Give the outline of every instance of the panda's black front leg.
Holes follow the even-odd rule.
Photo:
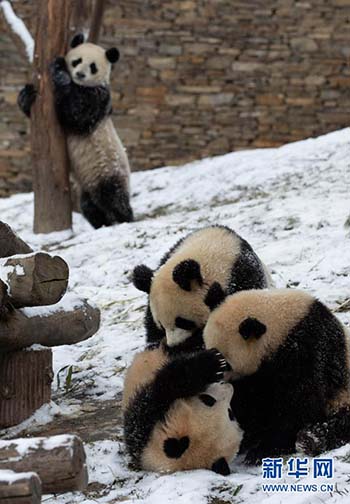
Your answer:
[[[157,373],[152,388],[152,396],[151,401],[158,405],[161,409],[165,409],[177,399],[193,397],[199,394],[205,390],[209,384],[223,380],[225,370],[227,369],[227,363],[221,354],[216,349],[199,351],[197,353],[174,358]]]
[[[63,57],[57,57],[50,65],[51,78],[54,84],[55,88],[56,95],[66,94],[70,91],[70,87],[72,80],[67,68],[66,62]]]
[[[19,107],[25,115],[29,118],[31,112],[31,108],[35,101],[37,94],[37,92],[33,84],[26,84],[21,90],[17,98],[17,103]]]

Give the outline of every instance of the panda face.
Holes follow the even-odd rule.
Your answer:
[[[290,332],[307,314],[314,301],[313,297],[306,293],[300,291],[288,289],[273,289],[271,290],[259,290],[243,291],[227,297],[223,303],[211,313],[204,331],[203,337],[206,348],[217,348],[223,355],[232,368],[231,378],[235,379],[255,373],[265,359],[270,358],[285,341]]]
[[[102,48],[94,44],[87,43],[83,43],[72,49],[66,54],[66,61],[71,77],[75,83],[81,86],[89,86],[91,87],[101,85],[107,86],[110,80],[111,64],[106,55],[106,51]]]
[[[167,414],[165,422],[157,425],[143,454],[142,461],[142,466],[147,470],[166,472],[195,469],[211,469],[228,475],[228,464],[237,453],[242,437],[242,432],[233,415],[230,405],[233,394],[233,387],[228,383],[216,383],[209,386],[204,393],[186,400],[177,400]]]
[[[201,334],[209,315],[209,310],[203,300],[205,295],[203,289],[199,286],[195,286],[189,291],[185,291],[175,283],[172,279],[160,274],[154,277],[150,293],[150,307],[154,321],[159,328],[165,331],[167,345],[171,347],[179,345],[195,334]]]

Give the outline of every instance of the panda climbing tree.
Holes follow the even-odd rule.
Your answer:
[[[22,52],[33,65],[34,81],[27,94],[19,102],[22,109],[31,119],[31,139],[33,174],[34,203],[34,232],[43,233],[72,228],[72,200],[70,192],[69,165],[76,171],[68,142],[68,150],[66,143],[69,133],[56,114],[57,108],[57,82],[53,83],[53,72],[51,63],[59,56],[66,55],[69,41],[78,30],[89,32],[89,42],[97,42],[103,13],[105,0],[62,0],[58,3],[54,0],[39,0],[35,43],[21,20],[15,14],[9,1],[0,0],[0,10],[9,29],[9,33],[18,47],[22,44]],[[106,184],[93,187],[94,193],[84,180],[80,180],[81,209],[86,218],[94,227],[132,220],[132,212],[129,202],[129,168],[127,157],[124,165],[114,166],[114,170]],[[114,129],[110,118],[100,116],[99,121],[105,118],[104,127],[110,130],[115,142],[115,151],[111,154],[118,160],[123,157],[117,149],[123,149]],[[111,112],[108,84],[106,80],[106,92],[102,93],[108,102],[104,105],[107,117]],[[106,51],[106,66],[108,73],[115,58],[109,59]],[[103,200],[111,201],[108,208],[100,208],[99,203]],[[76,84],[71,73],[72,90]],[[66,68],[66,78],[72,69]]]

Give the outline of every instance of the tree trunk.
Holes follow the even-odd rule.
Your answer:
[[[27,254],[33,251],[30,246],[25,243],[8,225],[1,221],[0,222],[0,257],[8,257],[13,255],[22,254]]]
[[[32,472],[26,473],[18,473],[8,470],[0,470],[0,504],[40,504],[42,492],[41,482],[37,474]]]
[[[24,256],[11,257],[4,261],[4,266],[7,273],[7,277],[2,279],[8,284],[10,294],[9,299],[16,308],[35,306],[42,306],[55,304],[62,298],[66,291],[68,284],[69,271],[67,263],[61,258],[57,256],[51,256],[48,254],[39,252],[35,254]]]
[[[41,480],[44,493],[55,493],[84,490],[87,486],[88,478],[85,453],[82,441],[79,437],[71,435],[60,435],[47,438],[20,439],[5,441],[0,441],[0,469],[5,468],[22,472],[31,470],[36,472]]]
[[[0,353],[0,428],[8,427],[19,424],[30,416],[39,408],[44,404],[49,402],[51,398],[51,383],[53,378],[52,363],[52,349],[42,349],[40,350],[29,350],[13,352]]]
[[[103,16],[105,5],[105,0],[95,0],[95,4],[94,6],[89,35],[88,40],[90,42],[96,44],[98,43],[100,31],[102,23]]]
[[[86,36],[90,30],[91,18],[93,10],[93,0],[75,0],[74,5],[70,27],[70,39],[77,33],[82,33]]]
[[[39,92],[31,112],[31,137],[33,172],[33,187],[35,196],[34,215],[34,233],[47,233],[71,228],[72,218],[69,179],[69,164],[65,136],[58,122],[55,111],[53,91],[49,69],[49,65],[56,56],[64,55],[66,51],[66,43],[69,32],[69,23],[73,2],[69,0],[40,0],[39,5],[37,30],[35,44],[34,66],[35,74],[35,85]]]
[[[67,344],[73,344],[87,339],[98,331],[100,323],[100,310],[91,306],[85,301],[77,299],[75,305],[68,307],[66,306],[67,300],[67,295],[61,303],[47,308],[28,308],[20,310],[13,310],[8,312],[4,321],[0,323],[0,353],[29,347],[34,344],[39,344],[50,347]]]

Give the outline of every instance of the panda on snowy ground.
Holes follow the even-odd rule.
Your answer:
[[[164,345],[160,344],[155,348],[150,348],[136,355],[125,376],[123,399],[124,423],[124,434],[127,451],[135,468],[160,472],[171,472],[194,469],[210,469],[225,476],[230,472],[228,463],[237,454],[242,437],[242,432],[233,415],[230,405],[233,393],[232,384],[221,382],[227,364],[218,352],[199,352],[195,354],[187,354],[174,358],[170,357]]]
[[[202,347],[202,332],[209,315],[209,310],[204,301],[209,286],[216,281],[221,283],[229,293],[251,289],[263,289],[272,285],[271,278],[265,267],[248,243],[228,227],[216,225],[203,228],[189,234],[178,242],[166,254],[161,261],[158,269],[154,271],[144,265],[137,266],[133,273],[133,282],[136,288],[149,294],[145,320],[146,336],[148,342],[156,342],[166,337],[167,345],[174,350],[193,349]]]
[[[288,289],[254,290],[234,294],[227,297],[221,286],[217,282],[209,289],[206,302],[212,311],[204,331],[204,341],[207,349],[218,349],[232,368],[231,378],[235,391],[231,404],[238,421],[245,433],[242,448],[247,451],[246,463],[259,463],[262,458],[295,452],[296,446],[308,454],[315,455],[350,442],[350,387],[349,334],[329,309],[311,295],[301,291]]]
[[[115,48],[106,50],[94,44],[84,42],[84,35],[78,34],[72,40],[71,49],[65,57],[57,57],[51,67],[56,109],[58,118],[67,135],[68,150],[72,168],[80,189],[80,204],[82,213],[93,227],[109,226],[118,223],[133,221],[133,214],[129,200],[129,184],[130,170],[127,155],[110,117],[112,108],[109,86],[111,67],[119,58],[119,51]],[[33,85],[27,85],[19,94],[18,103],[23,112],[28,116],[36,95]]]

